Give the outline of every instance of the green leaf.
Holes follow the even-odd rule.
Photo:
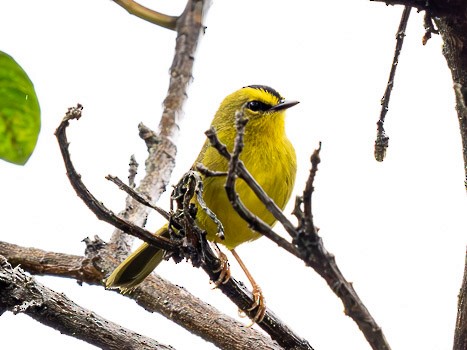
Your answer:
[[[40,109],[36,94],[32,83],[24,70],[16,63],[12,57],[0,51],[0,158],[13,163],[21,165],[25,164],[34,150],[40,129]]]

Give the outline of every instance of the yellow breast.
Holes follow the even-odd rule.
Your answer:
[[[293,189],[296,171],[296,160],[294,148],[286,137],[284,130],[275,128],[271,131],[274,135],[263,129],[260,136],[256,133],[245,133],[245,146],[240,158],[244,162],[246,167],[260,185],[279,207],[283,209],[287,203]],[[197,223],[208,232],[207,239],[223,244],[231,250],[242,243],[260,238],[260,234],[251,230],[248,225],[237,213],[232,207],[228,199],[224,188],[226,177],[209,177],[204,179],[204,193],[203,197],[207,205],[216,215],[224,225],[225,233],[225,240],[220,240],[216,235],[217,229],[212,219],[207,216],[202,209],[198,207]],[[268,224],[272,226],[276,220],[243,180],[239,179],[236,182],[236,190],[239,195],[240,199],[249,210]],[[219,155],[215,149],[206,145],[202,163],[211,170],[226,171],[228,166],[227,161]],[[223,134],[218,134],[221,141]],[[233,145],[228,146],[229,150],[233,148]]]

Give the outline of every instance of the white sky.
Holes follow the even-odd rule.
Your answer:
[[[268,84],[290,99],[299,99],[302,103],[289,111],[288,132],[297,150],[299,164],[296,193],[302,191],[309,167],[308,158],[319,141],[323,141],[322,161],[316,182],[314,214],[325,244],[386,335],[394,350],[451,348],[458,296],[465,255],[467,221],[461,148],[450,73],[441,52],[441,39],[435,37],[422,47],[423,15],[412,11],[386,125],[391,143],[385,163],[377,163],[372,156],[376,124],[395,44],[394,39],[402,8],[362,0],[323,2],[295,1],[234,1],[214,1],[206,20],[207,30],[196,55],[194,75],[180,137],[179,152],[173,183],[189,168],[205,138],[203,133],[224,95],[248,84]],[[107,240],[113,228],[98,221],[73,192],[67,179],[53,132],[69,106],[84,104],[84,117],[69,128],[72,160],[92,192],[116,213],[123,208],[125,196],[103,178],[109,173],[126,179],[129,156],[134,153],[141,165],[145,160],[145,144],[138,138],[137,125],[140,121],[153,128],[157,127],[168,82],[168,72],[173,55],[175,33],[154,26],[131,16],[110,1],[0,0],[0,49],[13,56],[29,74],[36,87],[42,110],[42,129],[35,152],[25,168],[1,162],[0,185],[3,241],[73,254],[83,254],[83,237],[97,235]],[[238,249],[260,284],[272,310],[317,349],[370,349],[354,322],[343,314],[343,305],[315,272],[262,238]],[[155,314],[148,314],[130,300],[97,287],[79,286],[73,281],[43,276],[40,281],[106,318],[179,349],[215,348]],[[23,315],[4,314],[0,319],[2,343],[22,341],[19,348],[88,349],[93,347],[44,326]],[[157,272],[225,312],[237,318],[237,308],[218,290],[211,290],[206,274],[184,263],[167,262]],[[176,14],[184,7],[183,1],[147,1],[154,8]],[[148,225],[155,230],[162,222],[155,214]],[[167,195],[158,203],[168,209]],[[233,266],[235,276],[245,279]]]

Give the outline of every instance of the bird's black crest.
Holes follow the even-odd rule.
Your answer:
[[[276,90],[268,86],[262,85],[250,85],[249,88],[257,89],[265,91],[276,97],[278,100],[282,100],[283,98]]]

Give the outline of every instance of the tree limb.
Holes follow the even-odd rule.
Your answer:
[[[246,326],[230,317],[223,314],[215,308],[189,293],[182,287],[173,284],[154,274],[147,277],[144,282],[132,293],[125,295],[135,300],[140,306],[150,312],[157,312],[195,334],[223,349],[237,350],[242,349],[265,349],[278,350],[283,349],[268,337],[253,329]],[[21,265],[24,269],[33,274],[48,275],[73,279],[93,285],[102,285],[102,278],[118,264],[113,257],[108,255],[108,250],[104,248],[103,242],[98,239],[93,240],[85,239],[88,255],[84,257],[60,253],[49,252],[33,248],[26,248],[0,241],[0,255],[4,255],[13,266]]]
[[[133,332],[105,319],[91,311],[81,307],[69,299],[62,293],[58,293],[44,286],[25,274],[19,267],[13,268],[4,257],[0,255],[0,311],[10,310],[13,314],[23,313],[43,324],[58,330],[62,333],[84,341],[103,349],[143,349],[147,350],[152,349],[169,350],[174,348],[159,343],[154,340]]]

